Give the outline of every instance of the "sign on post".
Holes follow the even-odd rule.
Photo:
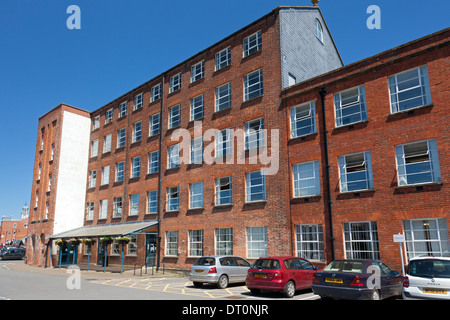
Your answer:
[[[403,276],[405,276],[405,272],[403,255],[402,244],[403,243],[405,242],[405,236],[406,235],[398,233],[400,234],[394,234],[393,236],[393,240],[394,242],[398,242],[399,243],[400,257],[401,255],[402,272]]]

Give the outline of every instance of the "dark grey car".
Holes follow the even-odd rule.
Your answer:
[[[248,269],[250,268],[250,263],[243,258],[237,256],[221,255],[217,255],[215,256],[204,256],[198,259],[191,268],[191,271],[189,275],[189,280],[193,281],[194,287],[201,287],[205,283],[213,283],[217,284],[217,287],[223,289],[227,287],[229,283],[237,283],[241,282],[244,283],[246,279]]]
[[[21,248],[9,247],[2,249],[2,250],[0,254],[1,259],[3,260],[7,260],[7,259],[11,260],[16,259],[22,259],[25,255],[25,250]]]

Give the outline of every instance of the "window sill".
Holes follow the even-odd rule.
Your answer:
[[[343,192],[339,192],[338,195],[356,194],[359,193],[366,193],[375,192],[375,189],[364,189],[360,190],[355,190]]]
[[[307,139],[310,140],[315,138],[318,134],[317,132],[312,132],[307,134],[295,137],[292,137],[288,139],[288,144],[291,143],[307,140]]]
[[[336,131],[348,129],[347,130],[355,129],[355,127],[359,128],[367,126],[367,122],[368,124],[369,120],[362,120],[364,121],[360,121],[335,127],[331,130]]]
[[[431,104],[427,104],[429,105],[425,105],[408,109],[400,111],[393,113],[388,114],[387,118],[389,119],[387,120],[394,120],[398,118],[401,118],[413,115],[414,114],[418,111],[429,112],[430,109],[435,105]]]
[[[443,184],[443,182],[430,182],[426,183],[417,184],[409,185],[395,186],[395,192],[393,193],[400,194],[427,191],[438,191],[442,188]]]
[[[254,201],[248,201],[243,204],[245,205],[261,204],[263,204],[267,203],[267,200],[258,200]]]
[[[233,203],[228,203],[230,204],[216,204],[212,207],[217,208],[223,208],[232,207],[233,205]]]
[[[319,201],[322,197],[321,195],[308,195],[306,196],[294,197],[290,199],[290,203],[300,203],[311,202],[315,202]]]

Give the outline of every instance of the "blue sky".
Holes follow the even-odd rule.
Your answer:
[[[0,96],[1,124],[0,167],[2,171],[2,182],[0,186],[0,216],[12,216],[17,219],[24,203],[29,204],[37,133],[38,118],[61,102],[90,111],[94,111],[118,97],[263,16],[278,6],[311,6],[310,0],[257,1],[237,0],[220,1],[216,0],[166,1],[142,0],[94,0],[0,0]],[[348,64],[429,34],[449,27],[450,2],[446,0],[425,1],[413,0],[321,0],[319,5],[344,62]],[[78,5],[81,10],[81,30],[69,30],[65,24],[70,15],[65,12],[70,5]],[[370,5],[378,5],[381,10],[381,30],[369,30],[365,24],[370,15],[365,12]]]

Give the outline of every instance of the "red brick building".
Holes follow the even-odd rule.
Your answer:
[[[286,126],[294,134],[288,139],[291,195],[291,239],[298,253],[312,257],[324,254],[326,262],[335,258],[380,258],[399,269],[401,260],[398,243],[393,243],[393,234],[404,233],[407,241],[403,247],[407,258],[417,255],[440,254],[450,251],[448,234],[450,189],[448,185],[450,164],[448,119],[449,83],[449,40],[450,30],[446,29],[288,88],[282,92]],[[316,127],[312,129],[306,125],[311,116],[315,116]],[[315,103],[315,112],[305,117],[305,110]],[[296,113],[301,119],[296,122],[291,116]],[[297,136],[295,130],[298,126],[302,127]]]
[[[105,249],[111,264],[121,263],[123,248],[125,264],[143,263],[151,258],[171,268],[185,268],[203,254],[236,254],[252,260],[265,255],[302,255],[319,264],[329,262],[332,258],[357,256],[380,258],[395,266],[399,264],[398,246],[391,241],[393,233],[404,232],[407,236],[408,253],[441,252],[448,250],[448,226],[447,150],[445,102],[448,97],[448,29],[344,67],[318,7],[279,7],[260,19],[99,109],[89,114],[88,142],[79,146],[87,155],[77,168],[84,171],[83,199],[72,200],[84,207],[72,215],[83,216],[81,225],[40,232],[42,207],[31,209],[35,223],[33,235],[41,235],[43,245],[57,239],[94,238],[98,241],[89,254],[86,246],[65,247],[65,261],[85,262],[89,256],[91,262],[103,264],[104,247],[99,244],[100,237],[129,236],[130,242],[122,248],[117,240]],[[395,91],[399,83],[417,80],[421,83],[412,89],[408,87]],[[419,241],[419,232],[429,233],[429,241]],[[417,229],[420,223],[430,225],[429,230]],[[41,182],[35,181],[32,200]],[[49,255],[41,251],[42,260],[49,261]],[[419,173],[414,173],[414,163],[419,163]],[[43,163],[37,148],[37,164]],[[423,163],[428,163],[431,169],[425,172]],[[427,127],[431,120],[434,125],[432,130]],[[57,251],[53,249],[54,265]],[[418,90],[420,95],[410,96]]]

